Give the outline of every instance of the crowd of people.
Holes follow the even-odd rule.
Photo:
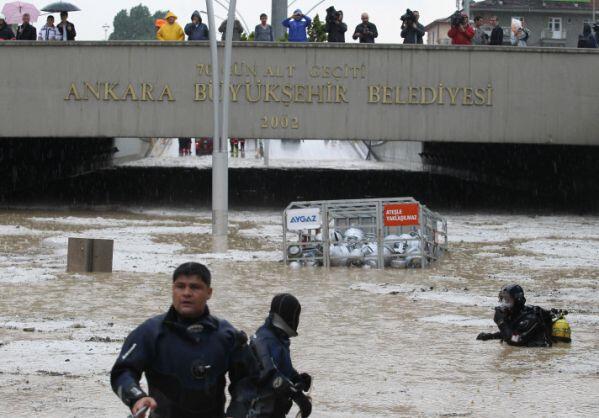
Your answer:
[[[457,12],[451,18],[451,27],[448,33],[452,45],[504,45],[504,31],[497,16],[493,16],[487,21],[481,16],[475,16],[471,23],[468,15],[462,12]],[[191,23],[187,24],[184,30],[176,23],[177,17],[169,12],[165,19],[159,22],[157,38],[161,40],[182,41],[187,34],[187,40],[209,40],[210,30],[202,21],[200,13],[196,11],[191,18]],[[404,44],[423,44],[426,32],[424,27],[420,22],[420,15],[418,11],[408,10],[401,18],[402,23],[400,35]],[[287,30],[287,41],[292,42],[309,42],[308,32],[313,20],[297,8],[290,17],[281,22]],[[348,26],[344,21],[344,12],[330,6],[326,11],[326,23],[325,27],[327,43],[345,43]],[[379,33],[376,25],[370,21],[369,13],[362,13],[361,23],[356,26],[351,37],[360,43],[375,43]],[[510,43],[515,46],[523,47],[528,45],[530,33],[523,19],[513,19],[511,23]],[[272,26],[268,22],[268,16],[264,12],[260,16],[260,22],[254,29],[253,40],[259,42],[272,42],[276,40]],[[590,25],[585,23],[582,34],[579,38],[578,48],[596,48],[599,43],[599,26],[595,26],[595,34]],[[241,41],[244,30],[242,25],[236,18],[233,30],[233,41]],[[227,22],[223,21],[218,30],[221,34],[221,40],[225,40]],[[485,29],[491,27],[490,33]]]
[[[498,16],[492,16],[488,22],[491,27],[491,31],[490,36],[484,28],[485,22],[482,16],[475,16],[473,22],[470,22],[468,15],[464,13],[456,13],[451,18],[451,27],[447,34],[453,45],[504,45],[504,29],[500,26],[500,22]],[[512,22],[510,39],[513,46],[527,46],[528,40],[530,36],[530,32],[524,25],[524,20],[513,19]]]
[[[475,16],[472,23],[467,14],[459,11],[450,17],[451,27],[447,34],[453,45],[504,45],[504,31],[497,16],[492,16],[486,23],[482,16]],[[30,14],[22,14],[22,24],[18,26],[15,33],[2,14],[0,14],[0,40],[74,41],[77,35],[74,24],[68,21],[68,12],[61,12],[59,23],[55,25],[54,15],[47,16],[45,25],[38,31],[30,24]],[[156,39],[163,41],[207,41],[210,37],[210,29],[203,22],[200,12],[196,11],[192,14],[190,23],[186,24],[184,28],[177,22],[178,18],[174,13],[169,11],[165,17],[156,21]],[[287,41],[292,42],[309,42],[308,32],[313,20],[297,8],[290,17],[280,23],[287,29]],[[402,23],[400,35],[404,44],[422,44],[426,33],[424,26],[420,22],[420,15],[418,11],[408,10],[401,18]],[[345,43],[348,26],[344,21],[344,12],[330,6],[326,11],[326,25],[327,41],[333,43]],[[361,43],[374,44],[379,34],[376,24],[370,21],[369,13],[363,13],[359,24],[355,28],[350,38]],[[531,33],[523,19],[512,19],[510,38],[512,46],[527,47]],[[250,39],[259,42],[275,42],[275,32],[268,22],[268,14],[262,13]],[[586,22],[578,41],[578,48],[597,48],[599,44],[599,23],[592,26]],[[240,21],[235,19],[232,34],[233,41],[242,41],[244,32],[244,28]],[[227,25],[226,19],[218,26],[218,31],[221,35],[221,40],[225,40]],[[485,29],[491,27],[490,35]]]
[[[60,12],[60,22],[55,26],[55,17],[51,15],[46,16],[46,23],[39,31],[30,23],[31,19],[30,15],[26,13],[22,15],[22,23],[18,26],[15,34],[11,26],[7,24],[6,20],[4,15],[0,14],[0,40],[49,41],[75,41],[77,34],[74,24],[68,20],[68,12]]]

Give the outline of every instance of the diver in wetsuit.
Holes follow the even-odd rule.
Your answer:
[[[310,390],[312,378],[306,373],[298,373],[292,365],[290,350],[290,338],[297,336],[301,307],[299,302],[292,294],[279,294],[273,298],[269,315],[264,324],[250,340],[250,346],[258,363],[259,375],[257,380],[256,397],[252,400],[248,418],[282,418],[286,417],[294,402],[298,405],[302,418],[306,418],[311,414],[312,406],[310,398],[304,393]]]
[[[499,294],[499,299],[500,305],[495,308],[494,322],[498,325],[499,331],[495,333],[481,333],[477,336],[477,340],[499,340],[513,346],[538,347],[548,347],[552,346],[552,330],[553,320],[550,312],[537,306],[529,306],[525,305],[526,301],[522,287],[518,285],[514,284],[503,287]]]

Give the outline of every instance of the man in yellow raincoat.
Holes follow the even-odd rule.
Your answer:
[[[169,11],[164,19],[168,22],[162,26],[157,33],[157,39],[163,41],[185,41],[185,34],[181,26],[177,22],[176,24],[177,17],[175,14]]]

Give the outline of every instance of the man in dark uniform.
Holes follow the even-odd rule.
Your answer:
[[[297,331],[301,309],[299,301],[292,294],[279,294],[273,298],[269,315],[264,324],[251,339],[250,346],[258,362],[259,374],[256,397],[252,401],[248,418],[284,418],[291,408],[293,401],[297,404],[301,412],[301,417],[306,418],[311,414],[312,407],[310,398],[305,394],[311,387],[311,376],[306,373],[299,373],[293,368],[290,352],[290,338],[298,335]]]
[[[172,305],[168,312],[147,320],[129,335],[111,373],[111,387],[134,415],[144,409],[151,409],[150,418],[225,418],[225,373],[229,373],[230,384],[229,389],[233,400],[229,406],[226,417],[243,417],[243,391],[241,382],[251,374],[253,359],[245,334],[237,330],[226,321],[211,315],[206,302],[212,297],[211,274],[205,266],[197,263],[185,263],[177,268],[173,274]],[[144,372],[150,389],[148,395],[142,390],[139,383]]]
[[[500,291],[499,296],[500,306],[495,308],[494,322],[498,325],[499,331],[495,333],[481,333],[477,336],[477,340],[483,340],[483,341],[495,339],[514,346],[537,347],[550,347],[552,344],[552,318],[551,313],[537,306],[529,306],[525,305],[526,301],[523,289],[518,285],[507,285]]]

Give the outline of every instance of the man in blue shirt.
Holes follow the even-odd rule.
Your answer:
[[[307,28],[311,25],[312,21],[310,17],[304,15],[300,9],[296,9],[290,18],[287,19],[282,22],[283,26],[289,29],[289,34],[288,38],[289,42],[308,42],[307,32]]]

